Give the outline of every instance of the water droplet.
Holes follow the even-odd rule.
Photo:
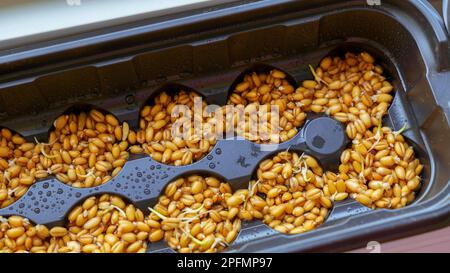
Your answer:
[[[209,166],[209,168],[213,169],[217,166],[213,163],[210,163]]]
[[[38,214],[40,213],[40,209],[39,208],[35,208],[34,211],[37,215]]]
[[[63,192],[64,191],[60,188],[57,190],[57,194],[62,194]]]
[[[220,155],[222,152],[223,151],[219,148],[218,147],[215,151],[216,154]]]

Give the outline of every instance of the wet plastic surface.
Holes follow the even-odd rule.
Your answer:
[[[317,65],[324,56],[367,50],[381,64],[395,87],[395,98],[383,123],[398,131],[406,122],[409,129],[404,134],[425,166],[421,190],[413,204],[398,210],[372,210],[351,199],[335,203],[330,215],[318,229],[299,235],[280,234],[258,221],[244,224],[238,237],[227,251],[338,251],[366,245],[371,240],[381,241],[432,229],[450,223],[450,146],[450,104],[449,40],[443,22],[437,19],[426,1],[383,1],[382,6],[367,6],[365,1],[317,1],[313,4],[308,1],[263,1],[180,19],[164,26],[148,26],[121,32],[107,41],[100,35],[89,44],[80,42],[75,49],[62,42],[41,56],[35,52],[25,52],[18,56],[10,56],[10,62],[0,62],[0,71],[4,72],[0,78],[0,124],[15,130],[30,140],[35,136],[44,138],[54,119],[72,104],[89,103],[113,113],[123,121],[128,121],[137,128],[139,110],[151,96],[175,82],[192,88],[204,96],[209,104],[225,105],[230,87],[249,69],[254,69],[257,62],[285,70],[296,86],[304,80],[312,78],[307,64]],[[3,216],[17,214],[28,218],[35,223],[52,225],[63,224],[67,213],[73,206],[89,196],[104,193],[115,193],[126,198],[145,211],[154,204],[164,186],[178,176],[193,173],[206,173],[222,177],[236,189],[246,187],[259,162],[268,156],[286,149],[304,151],[318,158],[325,170],[336,169],[340,152],[348,143],[341,124],[327,117],[308,114],[308,121],[294,138],[275,147],[255,144],[245,140],[220,140],[208,155],[191,165],[178,167],[161,164],[144,155],[130,157],[121,173],[100,187],[79,189],[68,186],[53,178],[36,182],[21,199],[0,211]],[[164,242],[149,245],[149,252],[172,252]]]

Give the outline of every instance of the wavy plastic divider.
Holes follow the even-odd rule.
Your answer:
[[[104,34],[92,33],[61,39],[51,45],[41,44],[30,50],[3,52],[0,56],[0,124],[20,133],[30,140],[34,137],[44,138],[54,119],[72,104],[91,104],[114,114],[122,121],[128,121],[136,130],[140,107],[165,84],[179,83],[198,91],[211,104],[224,105],[231,85],[242,72],[258,63],[274,66],[287,72],[297,84],[312,78],[307,64],[317,65],[324,56],[365,50],[372,54],[383,67],[395,87],[396,94],[384,123],[397,131],[406,122],[409,129],[404,133],[424,164],[423,183],[417,198],[410,206],[397,210],[372,210],[351,199],[335,203],[325,223],[311,232],[291,236],[278,233],[259,221],[243,224],[241,232],[228,251],[262,251],[277,252],[300,251],[338,251],[364,246],[371,240],[381,241],[412,234],[450,224],[450,218],[450,125],[450,75],[449,40],[443,21],[435,17],[438,13],[425,1],[385,0],[378,6],[369,6],[366,1],[243,1],[241,5],[169,20],[163,24],[151,23],[131,26]],[[131,156],[121,172],[109,182],[99,187],[79,189],[68,186],[51,177],[35,183],[21,199],[0,211],[3,216],[18,214],[29,218],[36,223],[52,225],[62,224],[70,208],[88,196],[104,193],[117,193],[144,210],[154,204],[164,186],[174,178],[193,172],[206,173],[222,177],[232,184],[234,189],[246,186],[261,160],[277,151],[289,149],[307,152],[318,158],[325,170],[336,168],[339,153],[348,143],[339,123],[329,118],[308,114],[308,121],[294,138],[282,144],[274,152],[245,140],[220,140],[209,154],[199,161],[187,166],[177,167],[154,162],[147,156]],[[171,251],[164,242],[149,245],[149,252]]]

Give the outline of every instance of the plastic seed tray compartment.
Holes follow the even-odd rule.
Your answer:
[[[406,123],[409,129],[404,134],[409,144],[414,146],[417,156],[425,166],[422,176],[422,186],[415,201],[405,208],[397,210],[372,210],[349,198],[335,203],[324,224],[312,231],[297,235],[283,235],[259,221],[244,223],[238,236],[227,251],[332,251],[363,245],[372,240],[384,240],[430,228],[448,222],[450,155],[447,143],[450,137],[448,105],[441,106],[449,96],[443,92],[450,78],[448,71],[448,40],[440,26],[430,20],[420,26],[416,23],[405,27],[415,17],[428,18],[430,11],[425,3],[406,3],[402,1],[388,1],[378,8],[369,7],[360,1],[351,1],[345,4],[335,1],[324,1],[322,8],[300,1],[294,4],[281,1],[248,4],[241,10],[216,11],[211,18],[205,18],[201,30],[190,34],[190,26],[198,22],[188,16],[180,27],[187,32],[176,39],[151,42],[151,37],[166,37],[162,34],[148,30],[149,41],[141,41],[132,28],[119,53],[114,46],[108,54],[96,54],[96,45],[86,49],[86,59],[78,60],[49,51],[52,62],[36,69],[33,57],[27,63],[10,63],[12,70],[1,78],[0,93],[1,124],[22,134],[30,141],[35,136],[44,137],[56,117],[72,104],[90,104],[113,113],[122,121],[128,121],[136,130],[139,116],[139,109],[153,96],[165,89],[177,89],[182,85],[197,91],[211,104],[225,105],[231,86],[249,69],[266,69],[271,66],[281,69],[298,85],[304,80],[313,78],[307,65],[316,66],[323,57],[338,55],[348,51],[356,53],[366,51],[374,55],[395,88],[395,97],[382,124],[397,130]],[[239,139],[220,139],[208,155],[191,165],[175,167],[156,162],[145,155],[131,155],[121,172],[106,184],[91,188],[75,188],[64,184],[53,177],[36,182],[21,199],[0,211],[0,216],[21,215],[36,223],[52,226],[63,224],[70,209],[89,196],[110,193],[123,196],[147,214],[149,206],[153,206],[164,187],[177,177],[193,173],[214,175],[230,183],[234,189],[246,188],[259,163],[268,156],[287,149],[311,154],[319,160],[324,170],[332,170],[337,167],[340,153],[349,143],[339,122],[327,117],[308,113],[307,121],[295,137],[275,147]],[[148,245],[148,252],[162,252],[171,251],[164,241]],[[216,28],[221,15],[228,19],[222,28]],[[320,137],[323,147],[314,146],[314,137]],[[133,34],[138,44],[131,46]],[[17,95],[24,99],[16,102]],[[8,64],[1,63],[2,69]]]

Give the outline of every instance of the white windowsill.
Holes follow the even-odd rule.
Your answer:
[[[232,0],[2,0],[0,3],[0,49],[10,48],[20,45],[28,44],[49,38],[72,34],[76,31],[85,31],[109,26],[120,23],[126,23],[138,19],[148,18],[191,9],[212,6],[223,3],[236,2]]]

